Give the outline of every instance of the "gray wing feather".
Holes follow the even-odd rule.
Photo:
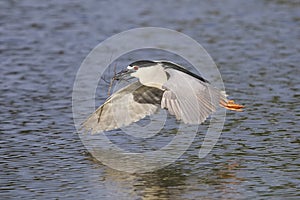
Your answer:
[[[106,131],[115,129],[123,127],[128,125],[134,122],[138,121],[148,115],[154,114],[159,108],[159,105],[150,103],[152,98],[156,98],[154,100],[162,97],[162,92],[152,90],[152,92],[144,89],[142,84],[139,82],[135,82],[123,88],[115,93],[102,105],[83,123],[81,127],[85,132],[90,131],[93,133]],[[135,96],[134,91],[139,91],[140,89],[139,96],[139,102],[136,101],[137,98]]]
[[[161,104],[161,108],[167,108],[168,112],[172,115],[175,115],[177,120],[179,120],[181,119],[181,115],[180,112],[181,112],[179,103],[175,95],[172,91],[166,90],[163,95]]]
[[[210,85],[210,84],[197,79],[183,72],[169,68],[165,70],[169,76],[168,80],[163,86],[166,90],[163,95],[162,100],[161,108],[166,108],[171,114],[176,116],[176,118],[181,120],[185,123],[190,124],[199,124],[203,122],[212,112],[214,112],[219,105],[220,100],[225,100],[226,98],[224,94],[219,90]]]

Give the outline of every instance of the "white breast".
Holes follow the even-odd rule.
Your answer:
[[[136,77],[137,77],[141,83],[142,84],[151,87],[155,87],[161,89],[162,89],[162,87],[167,80],[167,75],[163,67],[159,64],[157,64],[157,65],[149,67],[143,67],[139,69],[135,72],[130,75]]]

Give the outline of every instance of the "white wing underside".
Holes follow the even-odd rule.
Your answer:
[[[220,100],[226,101],[225,94],[213,87],[208,83],[203,82],[187,74],[180,71],[170,68],[165,70],[169,75],[169,79],[163,86],[166,90],[163,95],[161,104],[161,108],[166,108],[171,115],[175,115],[178,120],[182,120],[184,123],[191,124],[200,124],[213,112],[217,110],[215,109],[219,106]]]
[[[82,124],[82,128],[86,131],[91,131],[92,135],[94,133],[106,131],[120,128],[128,125],[134,122],[136,122],[148,115],[152,115],[159,109],[159,105],[149,104],[144,103],[142,104],[134,101],[132,92],[142,86],[139,82],[135,82],[123,88],[115,93],[102,105]]]

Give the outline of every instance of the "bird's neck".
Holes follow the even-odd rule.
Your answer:
[[[142,84],[146,86],[153,87],[160,89],[164,89],[162,87],[165,83],[167,81],[167,77],[166,72],[165,72],[163,67],[159,65],[156,66],[140,68],[137,72],[132,75],[136,77],[137,77],[141,83]]]

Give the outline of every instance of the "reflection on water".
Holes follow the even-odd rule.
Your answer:
[[[195,199],[211,199],[296,198],[300,195],[299,186],[300,182],[299,175],[299,118],[300,114],[299,101],[300,92],[299,61],[299,2],[292,0],[278,1],[260,0],[248,1],[241,4],[238,0],[218,1],[199,1],[177,2],[172,1],[144,3],[132,0],[130,5],[120,1],[51,1],[47,2],[28,0],[19,1],[5,0],[0,2],[0,52],[1,56],[0,131],[1,152],[0,169],[0,199],[17,199],[21,197],[28,199]],[[150,173],[138,174],[130,174],[113,170],[98,162],[88,155],[75,130],[71,110],[71,96],[74,78],[82,60],[93,47],[111,35],[130,28],[144,26],[160,26],[182,31],[197,40],[206,48],[218,65],[228,92],[238,103],[246,105],[247,109],[241,113],[228,112],[223,133],[217,144],[207,157],[199,160],[198,155],[208,123],[201,124],[199,132],[189,149],[174,163],[167,167]],[[116,134],[111,136],[112,140],[120,142],[121,138]],[[149,56],[142,52],[140,56]],[[126,63],[132,60],[122,60]],[[127,149],[133,148],[129,144]]]
[[[237,177],[235,169],[239,167],[237,162],[233,162],[228,164],[219,166],[215,169],[210,170],[210,173],[203,176],[196,177],[194,176],[189,176],[189,173],[181,168],[172,167],[159,170],[150,173],[140,174],[131,174],[118,171],[109,168],[105,168],[104,173],[99,178],[99,182],[103,182],[104,178],[109,193],[116,197],[124,196],[133,199],[140,196],[144,199],[186,199],[186,193],[193,194],[187,198],[195,199],[208,197],[213,198],[218,198],[243,197],[240,191],[230,185],[240,185],[243,180],[242,178]],[[199,191],[204,194],[199,196]],[[203,188],[199,188],[199,185],[203,185]],[[210,184],[210,190],[206,187]],[[215,191],[219,191],[221,193],[215,193]]]

